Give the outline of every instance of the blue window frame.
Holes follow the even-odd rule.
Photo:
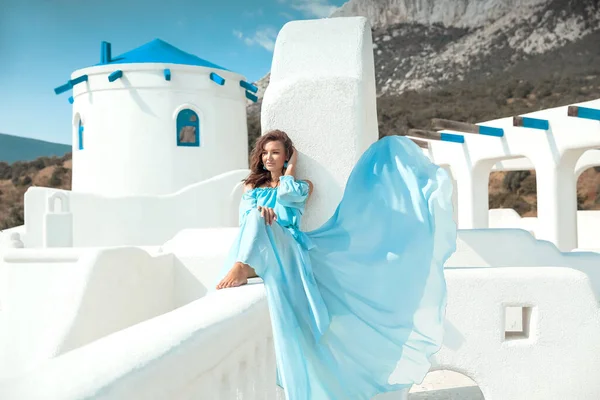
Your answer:
[[[83,137],[84,127],[82,123],[81,119],[79,119],[78,126],[78,148],[79,150],[83,150],[84,146],[83,141]]]
[[[178,113],[176,122],[177,128],[176,135],[177,133],[177,146],[200,147],[200,125],[198,116],[192,109],[184,109]]]

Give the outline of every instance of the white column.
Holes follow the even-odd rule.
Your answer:
[[[546,240],[552,242],[562,251],[569,251],[577,247],[577,215],[576,180],[573,166],[564,162],[558,165],[549,162],[536,169],[537,187],[537,196],[538,228],[536,232],[537,239]]]
[[[488,192],[489,176],[491,165],[482,163],[470,167],[468,171],[464,172],[457,177],[458,182],[457,186],[458,198],[458,229],[480,229],[489,227],[489,197]]]
[[[274,51],[270,83],[265,93],[262,105],[261,122],[263,133],[272,129],[283,129],[294,142],[299,152],[298,177],[312,180],[316,186],[303,222],[303,229],[310,230],[318,227],[332,215],[342,196],[347,179],[356,162],[367,148],[378,139],[375,80],[371,30],[367,20],[362,17],[353,17],[289,22],[283,27],[278,36]]]

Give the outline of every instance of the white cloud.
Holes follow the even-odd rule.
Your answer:
[[[294,16],[289,13],[285,12],[280,12],[279,14],[286,19],[291,21],[292,20],[297,19]]]
[[[244,41],[245,44],[250,46],[254,45],[258,45],[269,51],[273,51],[277,35],[277,31],[271,27],[264,27],[259,29],[251,36],[246,36],[241,32],[236,30],[232,31],[235,36]]]
[[[261,16],[265,15],[264,14],[263,9],[256,9],[258,10],[250,11],[245,11],[241,14],[245,18],[253,18]]]
[[[328,17],[338,8],[328,2],[332,0],[276,0],[279,4],[284,4],[291,9],[299,11],[307,18],[323,18]],[[237,29],[233,31],[234,36],[243,41],[246,45],[251,46],[257,45],[269,51],[273,51],[277,35],[277,31],[272,27],[261,27],[255,31],[252,35],[247,35]],[[248,17],[259,16],[263,15],[262,8],[252,12],[244,12],[244,16]],[[298,19],[290,13],[282,11],[279,14],[288,20]]]
[[[302,12],[305,16],[310,17],[322,18],[329,17],[337,8],[337,7],[328,3],[328,0],[292,0],[291,7]]]

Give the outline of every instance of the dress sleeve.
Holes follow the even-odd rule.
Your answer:
[[[256,208],[257,203],[256,194],[256,190],[250,190],[243,193],[240,204],[239,209],[239,225],[241,226],[245,220],[249,212],[254,208]]]
[[[277,202],[283,206],[297,208],[302,208],[309,194],[309,186],[307,182],[303,181],[296,181],[294,177],[290,175],[285,175],[280,177],[280,183],[277,195]]]

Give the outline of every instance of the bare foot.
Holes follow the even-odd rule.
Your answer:
[[[216,287],[217,289],[221,289],[225,288],[242,286],[248,282],[248,278],[256,276],[255,270],[248,265],[238,262],[234,264],[234,265],[227,274]]]

